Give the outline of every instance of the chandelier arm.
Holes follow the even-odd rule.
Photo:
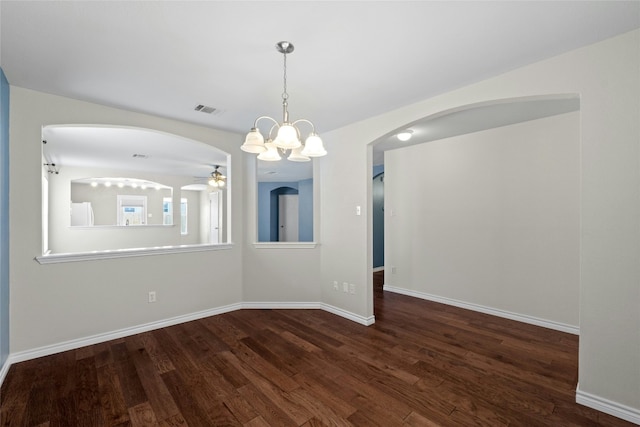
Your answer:
[[[278,122],[276,120],[269,116],[261,116],[256,119],[255,119],[254,123],[253,128],[257,129],[258,127],[257,125],[259,121],[263,119],[267,119],[273,122],[277,125],[279,126]]]
[[[303,122],[308,123],[311,127],[313,135],[314,134],[316,133],[314,124],[310,121],[306,119],[298,119],[292,123],[292,126],[294,126],[294,128],[297,123]]]

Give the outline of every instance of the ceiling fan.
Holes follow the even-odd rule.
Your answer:
[[[208,184],[213,187],[224,187],[226,183],[226,176],[219,172],[219,167],[220,166],[216,165],[214,170],[210,175],[208,179]]]

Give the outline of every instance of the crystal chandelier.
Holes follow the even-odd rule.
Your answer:
[[[287,54],[294,52],[294,45],[286,41],[282,41],[276,44],[276,49],[284,56],[284,90],[282,94],[283,118],[281,123],[268,116],[261,116],[256,119],[251,130],[247,135],[244,143],[241,147],[242,151],[258,154],[258,159],[268,161],[277,161],[281,159],[280,151],[284,155],[288,150],[292,150],[287,158],[291,161],[306,162],[312,157],[319,157],[327,154],[322,141],[316,133],[313,123],[306,119],[299,119],[292,122],[289,121],[286,64]],[[261,133],[257,125],[263,119],[273,122],[266,139]],[[303,145],[301,141],[301,134],[298,125],[303,123],[310,124],[311,130]]]

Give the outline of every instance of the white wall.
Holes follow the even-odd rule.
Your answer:
[[[536,319],[538,323],[570,330],[579,328],[579,113],[575,112],[385,152],[385,272],[385,284],[428,298],[444,298],[480,306],[491,312],[517,313],[521,320]]]
[[[528,96],[577,93],[581,98],[580,139],[580,305],[579,396],[581,401],[608,411],[633,415],[640,421],[640,251],[640,127],[640,30],[626,34],[512,71],[507,73],[322,135],[330,155],[321,158],[322,218],[322,296],[338,306],[366,317],[373,315],[372,297],[370,289],[371,241],[370,212],[361,217],[354,216],[355,205],[369,206],[371,174],[369,143],[381,136],[417,120],[439,112],[479,102]],[[342,297],[330,290],[332,277],[347,278],[359,284],[370,283],[356,298]]]
[[[234,173],[230,180],[234,212],[242,212],[243,183],[240,147],[242,136],[188,124],[45,94],[12,86],[10,136],[11,162],[10,166],[11,190],[10,196],[11,256],[11,321],[10,350],[12,355],[45,347],[185,315],[239,303],[242,297],[242,247],[238,244],[227,250],[149,256],[130,258],[41,265],[33,259],[41,253],[42,238],[41,223],[41,134],[43,126],[55,124],[100,124],[129,126],[153,129],[174,134],[211,145],[231,154]],[[240,242],[244,239],[240,220],[232,223],[232,237]],[[147,293],[152,290],[157,291],[157,304],[147,304]]]
[[[245,179],[247,183],[247,190],[245,194],[246,213],[243,219],[245,227],[243,257],[244,273],[244,301],[251,303],[261,303],[265,307],[303,307],[308,303],[319,304],[322,300],[320,293],[320,251],[319,247],[304,248],[300,247],[294,248],[295,244],[277,248],[255,248],[258,240],[257,227],[257,199],[256,156],[248,154],[244,158]],[[314,211],[316,220],[314,226],[314,237],[319,235],[320,220],[318,218],[319,207],[318,186],[318,180],[314,180]]]

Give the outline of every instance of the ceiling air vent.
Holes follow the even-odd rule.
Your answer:
[[[217,110],[213,107],[207,106],[200,104],[194,108],[196,112],[197,111],[209,114],[215,113],[214,112]]]

